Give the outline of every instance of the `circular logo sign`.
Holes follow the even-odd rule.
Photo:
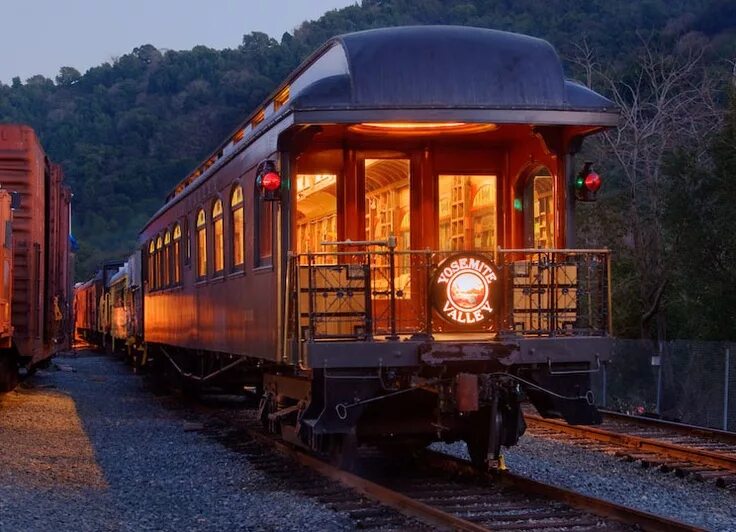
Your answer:
[[[497,271],[493,262],[481,255],[464,253],[450,256],[439,264],[432,280],[432,294],[433,304],[437,312],[447,321],[455,325],[465,328],[481,329],[488,325],[491,320],[494,309],[493,304],[495,292],[495,284],[498,279]]]

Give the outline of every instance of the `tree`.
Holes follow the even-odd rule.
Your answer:
[[[57,85],[62,86],[69,86],[79,81],[80,78],[82,77],[80,72],[76,69],[72,67],[65,66],[60,68],[59,74],[55,78]]]
[[[611,216],[620,228],[620,241],[611,243],[618,252],[617,260],[631,266],[618,272],[625,277],[617,282],[626,294],[622,297],[638,302],[638,322],[641,336],[660,341],[666,338],[666,312],[663,304],[667,287],[673,276],[670,255],[682,251],[668,246],[664,221],[669,189],[665,173],[665,165],[669,154],[686,148],[694,153],[704,153],[712,136],[719,126],[722,115],[715,101],[716,83],[703,61],[704,47],[681,41],[668,50],[651,38],[642,38],[634,66],[615,67],[595,60],[595,55],[585,42],[578,46],[578,53],[572,61],[583,71],[588,82],[608,95],[617,105],[622,116],[619,127],[608,131],[593,142],[592,150],[604,164],[611,179],[609,189],[601,207],[619,214]]]
[[[677,251],[670,256],[673,273],[673,287],[670,299],[669,312],[678,330],[688,337],[723,340],[736,339],[736,269],[736,232],[732,229],[736,214],[736,182],[733,177],[736,173],[736,90],[732,87],[730,94],[730,105],[726,111],[722,129],[715,134],[705,153],[693,148],[679,150],[669,158],[665,170],[670,180],[664,218],[671,248]]]

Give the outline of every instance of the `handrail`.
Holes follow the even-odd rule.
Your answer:
[[[325,246],[381,246],[391,248],[395,248],[397,244],[395,236],[391,235],[386,241],[378,240],[369,240],[359,241],[361,240],[354,241],[350,239],[347,239],[343,241],[324,241],[320,242],[320,245]]]
[[[508,249],[498,248],[499,253],[524,253],[528,254],[547,253],[565,253],[569,254],[573,253],[602,254],[610,254],[612,251],[606,248],[598,249],[575,249],[553,248],[543,248],[535,249],[531,248],[525,249],[522,248],[518,249]]]

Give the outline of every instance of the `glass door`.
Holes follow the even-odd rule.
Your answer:
[[[365,158],[363,162],[365,189],[365,237],[367,241],[386,242],[393,236],[396,240],[392,279],[390,259],[387,247],[370,245],[369,249],[379,252],[371,256],[371,287],[373,295],[374,318],[377,331],[388,333],[393,327],[399,331],[416,326],[415,312],[412,305],[412,256],[409,252],[411,248],[411,163],[409,158]],[[390,310],[392,289],[393,293],[395,309]]]
[[[550,171],[545,167],[541,167],[530,176],[525,185],[523,210],[524,216],[524,243],[526,248],[535,249],[549,249],[555,246],[554,224],[555,222],[553,186],[553,178]]]
[[[439,250],[444,251],[485,251],[493,253],[497,245],[497,211],[496,207],[497,189],[496,175],[438,175],[438,194]]]

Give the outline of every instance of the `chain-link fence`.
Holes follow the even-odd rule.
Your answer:
[[[665,418],[698,425],[736,431],[736,343],[677,340],[656,345],[651,342],[638,340],[617,340],[611,361],[601,372],[595,375],[593,385],[599,405],[612,409],[631,413],[658,414]]]

